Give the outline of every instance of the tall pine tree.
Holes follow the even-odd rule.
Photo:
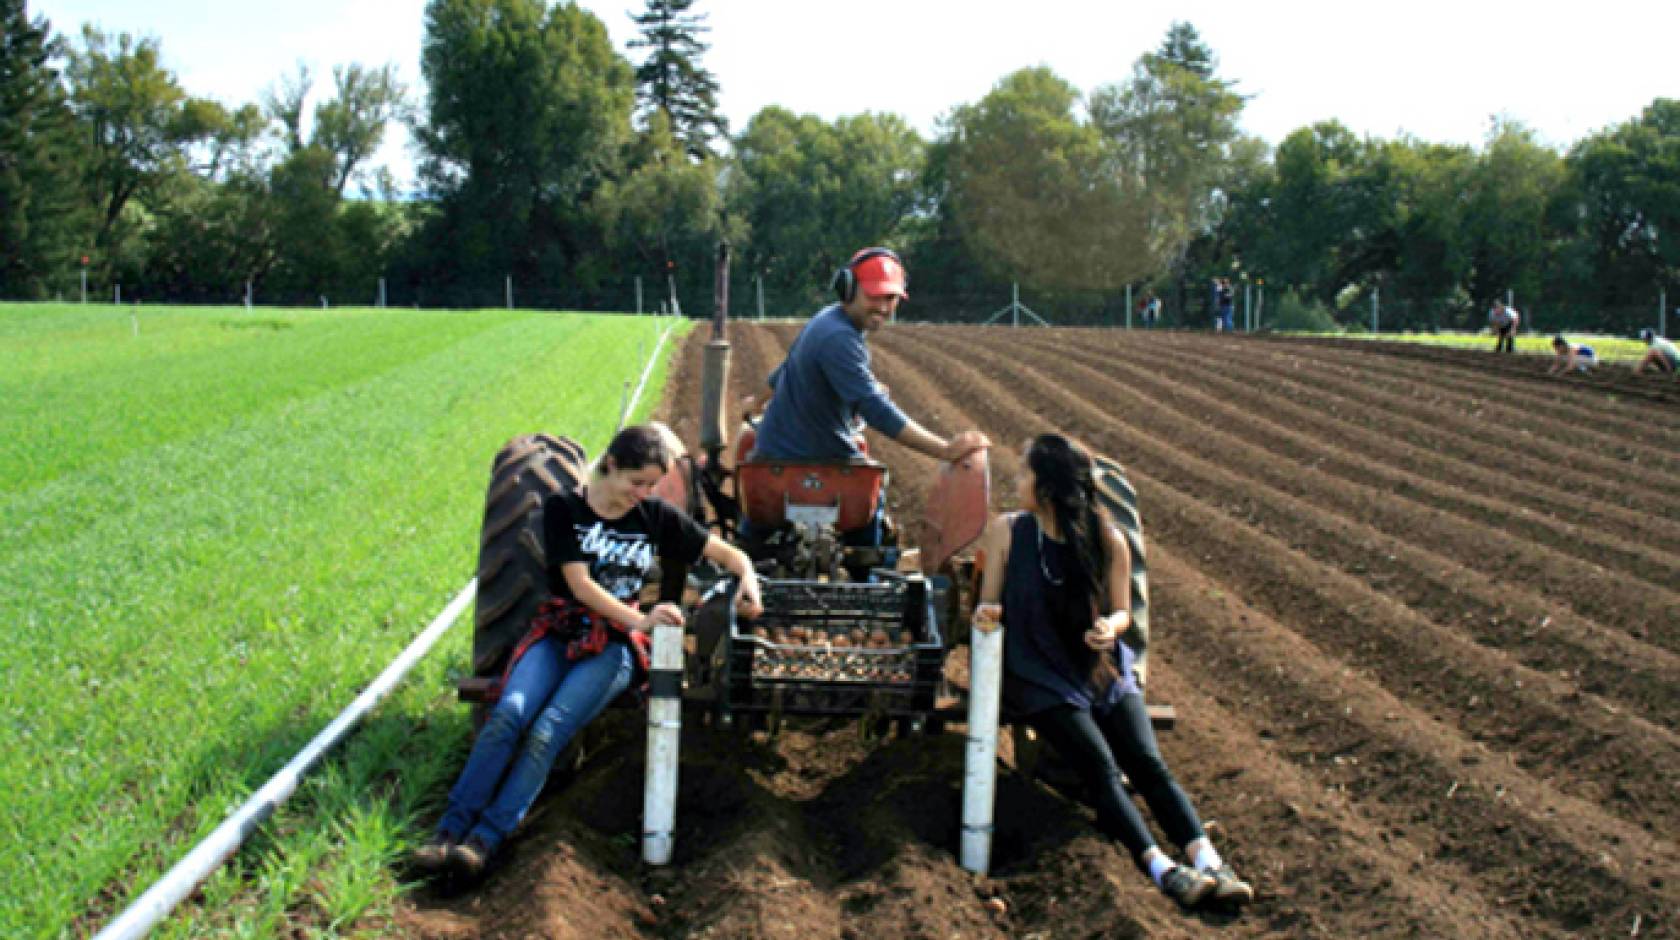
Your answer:
[[[706,16],[689,12],[696,0],[648,0],[646,13],[631,18],[639,25],[643,38],[630,41],[629,47],[650,49],[648,57],[636,70],[639,116],[645,128],[654,112],[665,113],[672,133],[694,159],[714,157],[713,140],[728,135],[727,123],[717,107],[718,84],[710,72],[701,66],[698,59],[710,47],[698,38],[710,28],[703,25]]]
[[[42,17],[30,20],[23,0],[0,0],[0,297],[38,298],[68,286],[76,263],[81,209],[77,189],[78,152],[73,119],[51,63],[55,50],[48,22]]]

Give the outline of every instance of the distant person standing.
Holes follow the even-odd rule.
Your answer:
[[[1234,315],[1234,294],[1229,279],[1221,277],[1216,280],[1215,296],[1216,300],[1216,311],[1215,330],[1234,331],[1233,319]]]
[[[1635,374],[1643,372],[1648,365],[1660,373],[1675,374],[1680,372],[1680,351],[1671,340],[1656,335],[1652,329],[1647,328],[1640,331],[1640,336],[1650,347],[1634,370]]]
[[[1488,313],[1488,322],[1496,337],[1496,352],[1514,353],[1514,340],[1520,324],[1520,314],[1515,307],[1508,306],[1503,300],[1495,299]]]
[[[1592,347],[1582,344],[1575,344],[1568,341],[1560,334],[1551,339],[1556,361],[1548,370],[1548,374],[1563,375],[1572,371],[1589,372],[1597,363],[1596,354]]]
[[[1151,290],[1144,293],[1137,303],[1137,310],[1144,328],[1150,328],[1154,326],[1160,312],[1160,300]]]

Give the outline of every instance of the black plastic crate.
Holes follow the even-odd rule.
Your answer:
[[[936,611],[940,609],[936,589],[921,577],[878,571],[876,583],[763,580],[765,615],[752,622],[731,622],[727,643],[719,646],[720,707],[724,713],[777,713],[787,715],[847,715],[878,714],[893,717],[920,717],[932,710],[942,675],[945,648]],[[877,630],[886,632],[890,645],[860,648],[851,642],[854,630],[862,630],[866,641]],[[834,642],[843,634],[847,642]]]

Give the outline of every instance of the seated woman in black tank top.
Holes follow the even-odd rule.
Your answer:
[[[1162,891],[1188,909],[1206,903],[1241,905],[1253,900],[1254,891],[1221,859],[1159,751],[1134,669],[1134,654],[1119,637],[1129,625],[1130,557],[1126,543],[1096,501],[1093,458],[1085,449],[1059,434],[1043,434],[1032,440],[1025,454],[1018,495],[1023,511],[994,518],[982,539],[985,562],[974,624],[979,631],[1004,626],[1004,706],[1027,722],[1075,767],[1093,796],[1099,829],[1121,842]],[[1122,773],[1129,777],[1173,843],[1181,847],[1192,864],[1178,864],[1160,848],[1122,784]]]

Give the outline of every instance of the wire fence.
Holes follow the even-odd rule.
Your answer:
[[[226,292],[192,299],[211,304],[301,307],[398,307],[428,309],[505,309],[677,313],[704,318],[712,315],[715,302],[710,279],[619,278],[588,284],[531,283],[511,277],[476,283],[433,283],[395,279],[378,281],[352,293],[335,296],[295,290],[273,294],[250,285],[229,286]],[[1017,285],[917,284],[897,315],[901,321],[1120,328],[1225,329],[1208,282],[1188,279],[1105,290],[1046,289]],[[1379,291],[1360,295],[1337,308],[1307,301],[1284,285],[1247,282],[1234,285],[1229,328],[1240,332],[1262,330],[1377,332],[1441,332],[1481,330],[1488,324],[1486,307],[1459,302],[1417,301]],[[1635,335],[1645,327],[1671,337],[1680,332],[1680,285],[1651,285],[1643,299],[1600,305],[1511,295],[1510,301],[1521,313],[1522,332]],[[733,271],[730,278],[730,315],[736,319],[805,319],[834,299],[823,287],[777,288],[751,272]],[[118,284],[104,284],[58,296],[63,302],[153,303]],[[1145,298],[1152,295],[1160,300],[1153,318],[1145,317]]]

